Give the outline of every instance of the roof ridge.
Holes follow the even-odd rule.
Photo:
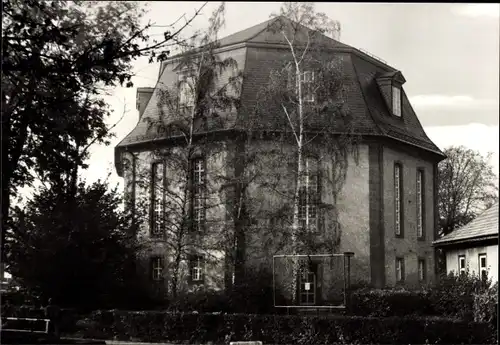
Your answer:
[[[281,16],[277,16],[275,17],[256,25],[260,25],[266,23],[267,23],[266,27],[265,27],[252,36],[251,36],[245,41],[249,41],[253,39],[259,35],[263,32],[268,30],[269,28],[269,24],[272,22],[276,21],[278,17],[280,17]]]

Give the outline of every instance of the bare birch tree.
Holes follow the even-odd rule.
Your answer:
[[[276,20],[272,21],[268,30],[286,41],[287,51],[282,67],[272,70],[268,83],[259,95],[254,116],[272,118],[274,122],[270,127],[266,123],[266,129],[281,133],[275,139],[275,148],[267,152],[267,160],[276,163],[268,167],[271,173],[266,176],[265,187],[280,195],[283,207],[279,211],[290,224],[281,231],[282,248],[286,248],[289,254],[311,254],[320,251],[336,252],[340,239],[340,225],[336,216],[336,200],[321,200],[320,193],[325,190],[335,199],[343,184],[349,156],[356,151],[356,137],[353,133],[351,119],[346,101],[346,93],[349,83],[343,72],[343,60],[331,51],[340,32],[340,24],[330,19],[323,13],[316,12],[313,3],[302,3],[288,2],[283,4]],[[292,261],[293,277],[289,287],[296,301],[296,283],[299,267],[297,258]],[[318,226],[327,226],[324,219],[320,220],[320,211],[330,216],[329,229],[318,236]],[[280,166],[292,167],[286,173]],[[288,175],[287,184],[283,184],[284,175]]]

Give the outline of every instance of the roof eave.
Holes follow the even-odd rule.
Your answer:
[[[438,240],[433,242],[432,245],[436,247],[456,245],[471,242],[477,242],[495,239],[499,240],[498,239],[498,234],[491,234],[487,235],[482,235],[473,237],[458,239],[448,239],[450,240],[444,239]]]

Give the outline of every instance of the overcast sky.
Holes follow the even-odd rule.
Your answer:
[[[316,9],[341,22],[342,30],[340,41],[357,48],[361,48],[383,59],[390,65],[402,71],[407,81],[403,87],[429,137],[442,149],[451,145],[464,145],[483,153],[494,152],[492,162],[497,172],[499,168],[499,17],[499,4],[422,4],[318,3]],[[115,129],[116,137],[109,147],[94,147],[89,169],[83,174],[90,181],[104,178],[110,171],[112,183],[121,182],[114,169],[114,147],[138,122],[138,113],[135,107],[135,87],[131,89],[118,88],[108,100],[114,111],[110,123],[116,122],[126,109],[124,118]],[[271,13],[277,12],[281,3],[265,2],[227,2],[226,7],[226,25],[220,36],[225,36],[268,20]],[[184,14],[189,17],[203,2],[159,2],[148,2],[149,13],[145,19],[160,25],[170,24]],[[137,76],[133,80],[136,87],[153,86],[158,76],[158,64],[148,64],[146,60],[136,62],[135,69]],[[185,34],[204,27],[212,10],[219,3],[209,3]],[[156,34],[161,34],[163,28],[154,28]]]

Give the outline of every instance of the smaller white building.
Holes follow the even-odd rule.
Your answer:
[[[470,273],[485,275],[492,278],[493,283],[498,281],[498,210],[498,202],[466,225],[453,231],[440,239],[433,242],[436,247],[443,249],[446,255],[446,268],[447,272],[453,272],[456,274],[469,270]]]

